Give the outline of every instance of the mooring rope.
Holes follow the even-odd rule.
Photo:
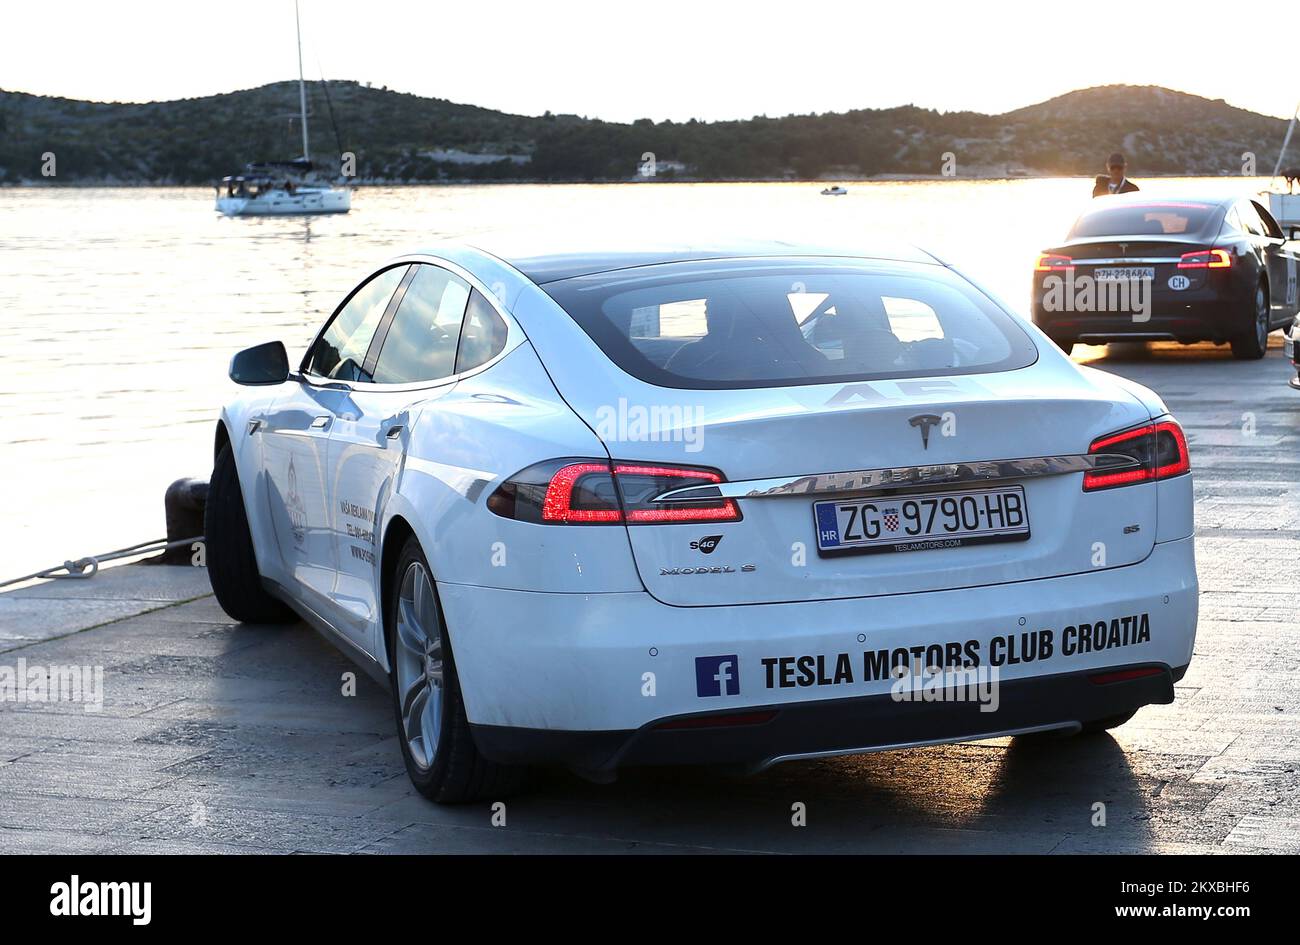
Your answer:
[[[100,563],[128,557],[132,557],[165,551],[203,541],[202,536],[168,542],[166,538],[152,540],[101,554],[83,557],[75,560],[66,560],[61,564],[30,574],[0,582],[0,588],[35,579],[87,579],[93,577],[98,571]]]

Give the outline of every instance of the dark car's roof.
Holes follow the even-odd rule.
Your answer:
[[[472,245],[508,263],[536,283],[541,284],[600,272],[665,263],[713,259],[756,257],[856,257],[920,263],[936,263],[935,257],[907,243],[869,241],[821,245],[804,242],[727,237],[686,239],[609,236],[598,233],[560,236],[554,234],[482,236],[466,240]]]

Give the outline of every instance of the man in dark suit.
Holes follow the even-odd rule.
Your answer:
[[[1140,189],[1126,177],[1126,163],[1124,155],[1118,151],[1110,155],[1107,161],[1107,175],[1097,175],[1092,194],[1093,198],[1105,195],[1134,192]]]

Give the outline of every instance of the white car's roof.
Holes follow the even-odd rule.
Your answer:
[[[672,236],[648,235],[644,232],[610,233],[589,230],[568,232],[545,231],[481,234],[457,241],[509,264],[537,285],[588,274],[662,263],[714,259],[754,257],[852,257],[934,264],[935,257],[912,245],[899,241],[865,240],[831,244],[778,239],[762,239],[740,236]],[[430,252],[439,256],[437,247]]]

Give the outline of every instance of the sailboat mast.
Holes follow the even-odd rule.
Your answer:
[[[307,119],[307,108],[304,77],[302,61],[301,33],[298,0],[295,0],[295,22],[297,34],[299,74],[300,82],[300,95],[301,123],[303,144],[302,155],[304,160],[310,160],[309,149],[309,141]]]
[[[1273,173],[1273,177],[1277,177],[1281,169],[1284,158],[1298,119],[1300,119],[1300,103],[1298,103],[1288,126],[1286,134]]]

